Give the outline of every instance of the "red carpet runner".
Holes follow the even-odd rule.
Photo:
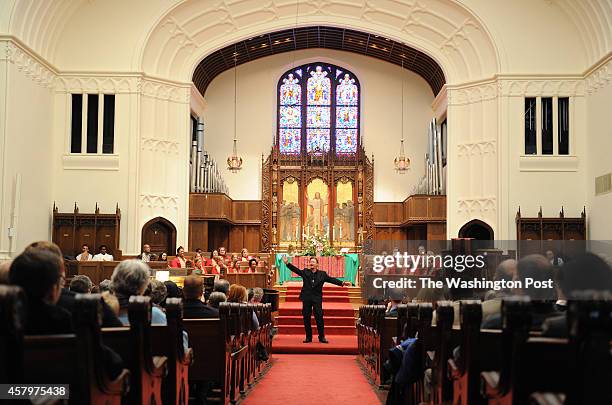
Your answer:
[[[381,404],[369,383],[359,368],[354,356],[328,355],[275,355],[273,365],[270,370],[252,390],[242,404],[246,405],[306,405],[319,404],[352,405],[372,405]]]
[[[277,321],[278,333],[273,342],[273,353],[348,354],[357,354],[357,341],[354,314],[354,310],[349,301],[348,288],[332,286],[325,286],[323,290],[323,306],[325,325],[325,334],[330,344],[320,344],[317,340],[318,333],[313,315],[311,319],[313,330],[313,343],[307,344],[301,343],[305,336],[302,314],[301,315],[302,305],[299,296],[301,285],[289,285],[287,289],[285,302],[280,303]]]

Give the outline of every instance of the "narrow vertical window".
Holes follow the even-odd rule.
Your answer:
[[[282,79],[282,83],[279,87],[279,120],[278,124],[279,128],[279,144],[280,152],[286,154],[300,154],[301,148],[302,108],[301,110],[302,98],[300,79],[303,70],[299,69],[294,72],[288,74]]]
[[[359,111],[358,104],[359,97],[358,88],[354,80],[349,73],[343,73],[338,69],[336,75],[341,77],[339,83],[336,87],[336,130],[335,134],[336,142],[335,146],[337,154],[351,154],[356,152],[357,148]]]
[[[99,98],[97,94],[88,94],[87,115],[87,153],[97,153],[98,133],[98,108]]]
[[[330,147],[331,107],[331,82],[328,70],[317,64],[314,70],[309,71],[310,77],[307,81],[307,92],[306,145],[307,152],[321,153],[328,152]]]
[[[71,94],[71,153],[81,153],[82,135],[82,116],[83,98],[82,94]]]
[[[553,109],[552,98],[548,97],[541,99],[542,103],[542,129],[541,133],[542,139],[542,154],[553,154]]]
[[[525,98],[525,110],[524,114],[525,128],[525,155],[537,154],[536,137],[536,98]]]
[[[103,126],[103,136],[102,153],[108,154],[112,154],[114,151],[114,138],[115,116],[115,95],[110,95],[106,94],[108,95],[104,95],[104,103]]]
[[[569,97],[560,97],[558,100],[558,153],[561,155],[569,155]]]

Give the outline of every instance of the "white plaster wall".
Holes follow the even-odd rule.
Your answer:
[[[54,173],[53,177],[55,186],[53,198],[60,212],[72,212],[75,202],[82,213],[93,213],[97,203],[101,213],[106,214],[114,213],[117,206],[122,210],[123,216],[121,222],[121,248],[125,251],[127,238],[122,236],[128,235],[127,228],[128,223],[127,216],[132,214],[128,209],[128,164],[130,160],[129,139],[130,120],[136,119],[130,115],[129,101],[131,96],[127,94],[115,94],[115,112],[114,157],[102,154],[70,154],[71,118],[71,92],[60,91],[55,94],[55,114],[56,125],[54,135]],[[81,168],[76,168],[70,163],[77,158]],[[108,159],[118,159],[117,164],[107,165]],[[76,93],[83,94],[83,90],[71,89]],[[87,137],[85,132],[82,136]]]
[[[612,172],[612,117],[610,113],[610,106],[612,102],[612,62],[607,63],[608,80],[604,82],[602,86],[586,97],[586,104],[588,120],[587,127],[589,140],[587,148],[588,157],[587,166],[587,175],[585,185],[588,204],[587,209],[589,239],[612,241],[612,192],[595,197],[595,177]]]
[[[0,123],[0,179],[1,183],[0,202],[0,258],[19,252],[28,244],[35,240],[49,240],[51,233],[51,215],[53,200],[53,179],[49,174],[53,172],[52,130],[53,126],[53,92],[47,85],[36,82],[14,63],[0,60]],[[7,230],[10,225],[15,226],[16,235],[9,239]],[[17,180],[20,176],[20,187],[17,193]]]
[[[234,70],[226,71],[212,81],[205,94],[207,107],[204,114],[205,136],[205,147],[221,166],[224,178],[229,187],[231,197],[237,199],[259,199],[261,194],[261,156],[269,154],[276,131],[277,103],[277,83],[282,74],[291,67],[291,63],[295,58],[295,65],[318,61],[331,63],[351,70],[359,79],[361,86],[361,124],[364,147],[368,156],[375,155],[375,182],[374,201],[401,201],[409,195],[411,189],[424,174],[424,155],[426,151],[428,124],[433,115],[431,104],[433,100],[432,91],[424,79],[412,72],[403,71],[400,67],[363,56],[345,52],[320,49],[312,49],[263,58],[237,67],[237,129],[239,154],[244,158],[243,170],[235,174],[225,170],[225,161],[232,151],[234,112]],[[398,154],[401,135],[402,84],[404,88],[404,131],[406,155],[411,159],[412,167],[408,173],[399,174],[394,171],[393,160]]]
[[[508,127],[508,152],[506,156],[508,160],[507,220],[508,238],[516,238],[515,215],[520,205],[522,217],[535,217],[542,206],[543,216],[557,217],[563,206],[565,217],[579,217],[586,203],[587,190],[586,177],[587,158],[586,147],[587,141],[585,99],[583,95],[569,95],[570,99],[570,148],[568,162],[552,166],[547,162],[555,160],[562,162],[565,157],[535,156],[524,156],[524,97],[509,97],[507,113],[504,117],[504,121]],[[543,92],[542,96],[552,96],[556,94]]]

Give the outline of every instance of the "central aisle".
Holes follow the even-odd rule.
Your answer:
[[[328,403],[336,405],[376,405],[380,402],[373,389],[361,371],[354,356],[350,355],[276,354],[271,368],[244,401],[243,405],[306,405]]]

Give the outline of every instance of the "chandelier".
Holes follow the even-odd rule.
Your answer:
[[[236,68],[238,54],[235,47],[234,58],[234,125],[233,148],[232,155],[227,158],[227,162],[228,168],[232,173],[236,173],[238,171],[242,168],[243,159],[238,155],[237,150],[237,124],[236,126],[237,118],[237,99],[236,95],[237,91]]]
[[[401,136],[399,154],[394,160],[395,169],[399,174],[403,174],[407,170],[410,168],[410,159],[405,156],[404,147],[404,82],[403,77],[404,73],[403,64],[403,58],[402,61],[402,72],[401,70],[402,78],[401,105]]]

